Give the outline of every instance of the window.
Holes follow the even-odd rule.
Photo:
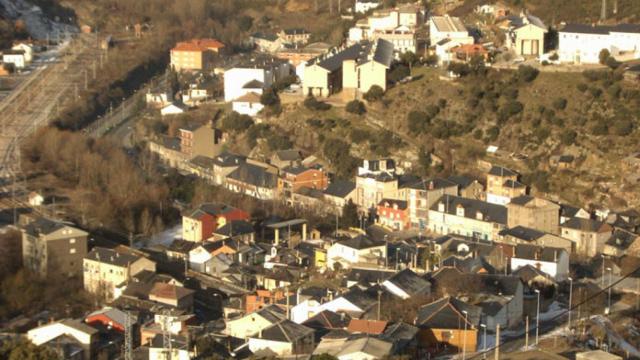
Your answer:
[[[76,253],[76,249],[75,248],[71,248],[69,251],[70,254],[75,254]]]
[[[74,238],[73,238],[69,240],[70,245],[71,244],[75,244],[76,243],[76,239]]]

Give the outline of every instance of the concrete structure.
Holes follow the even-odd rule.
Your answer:
[[[286,61],[265,55],[261,55],[251,59],[235,66],[224,73],[224,98],[226,102],[230,102],[251,92],[262,94],[263,89],[269,88],[276,82],[291,74],[292,70],[291,65]]]
[[[184,113],[186,111],[186,107],[182,104],[174,103],[172,102],[161,108],[160,112],[162,116],[177,115]]]
[[[207,123],[203,125],[195,124],[189,124],[179,129],[180,145],[181,152],[185,154],[190,159],[199,156],[204,156],[212,159],[221,153],[224,141],[223,132],[220,130],[214,127],[212,123]]]
[[[377,0],[356,0],[354,7],[354,11],[357,13],[365,13],[369,11],[377,8],[381,6],[381,2]]]
[[[428,218],[429,208],[439,199],[444,195],[458,195],[458,185],[450,180],[438,178],[421,180],[407,184],[400,189],[400,198],[406,200],[408,204],[409,216],[409,220],[411,228],[416,228],[420,230],[426,229],[428,222]]]
[[[387,73],[390,68],[393,57],[393,43],[380,39],[374,42],[363,42],[344,48],[333,49],[327,54],[311,60],[305,65],[303,85],[303,94],[321,97],[327,97],[344,89],[354,93],[365,93],[374,85],[380,86],[385,91],[387,87]]]
[[[383,199],[378,204],[376,213],[378,217],[377,222],[380,225],[396,231],[401,231],[409,228],[409,214],[407,205],[407,201],[390,199]]]
[[[2,53],[2,62],[5,64],[11,64],[17,69],[24,69],[27,63],[24,50],[4,50]]]
[[[570,240],[574,243],[574,250],[577,254],[585,256],[592,257],[598,254],[603,253],[606,242],[611,235],[613,228],[609,225],[601,221],[578,218],[573,218],[561,224],[561,236]]]
[[[27,43],[21,42],[22,43],[17,43],[12,46],[11,50],[18,51],[22,51],[24,55],[25,64],[26,63],[30,63],[33,61],[34,53],[34,47],[31,45]]]
[[[296,45],[301,45],[305,44],[309,41],[311,34],[310,32],[304,29],[300,28],[290,28],[286,29],[282,29],[278,34],[278,36],[284,44],[293,45],[298,46]]]
[[[500,237],[499,242],[513,245],[522,244],[536,245],[538,246],[560,248],[564,249],[569,253],[573,253],[573,242],[570,240],[557,235],[544,232],[534,229],[521,226],[517,226],[503,230],[499,233]]]
[[[428,226],[431,231],[440,234],[457,234],[483,240],[498,240],[500,231],[506,227],[507,221],[507,211],[506,207],[473,199],[468,199],[455,196],[444,195],[429,209],[429,221]]]
[[[550,201],[541,198],[537,198],[525,195],[521,195],[512,199],[507,205],[508,213],[508,227],[510,228],[518,226],[522,226],[553,234],[559,234],[560,206]]]
[[[558,282],[565,281],[569,276],[569,254],[565,249],[545,247],[540,247],[529,245],[517,245],[514,249],[514,255],[510,260],[511,271],[515,271],[520,268],[529,265],[545,273]]]
[[[71,226],[45,218],[38,218],[27,224],[22,230],[22,246],[23,264],[25,268],[41,276],[57,275],[64,276],[81,276],[83,259],[87,253],[87,232]]]
[[[265,164],[250,163],[248,162],[240,165],[226,177],[225,186],[228,190],[238,193],[244,194],[262,200],[271,200],[276,199],[280,195],[282,184],[277,175],[278,170]]]
[[[430,41],[431,47],[443,40],[449,40],[458,43],[473,43],[473,38],[469,36],[468,30],[459,18],[446,15],[444,16],[433,16],[429,18]]]
[[[224,47],[225,45],[214,39],[195,39],[190,41],[180,42],[172,49],[170,54],[171,60],[171,65],[176,71],[187,70],[202,70],[210,66],[210,62],[213,55],[220,52]]]
[[[269,305],[239,318],[225,321],[226,325],[223,333],[230,336],[245,339],[253,336],[277,323],[286,319],[286,314],[284,310],[275,305]]]
[[[247,115],[253,117],[257,116],[260,111],[265,107],[261,102],[261,94],[252,91],[245,94],[233,100],[232,105],[232,110],[240,114]]]
[[[309,354],[314,348],[314,330],[303,325],[298,324],[289,320],[283,320],[258,332],[258,334],[251,336],[248,340],[248,347],[254,353],[263,350],[268,350],[280,356],[294,355],[299,354]]]
[[[333,269],[336,263],[340,263],[343,268],[348,268],[356,264],[371,264],[376,265],[384,262],[387,256],[387,246],[385,242],[377,241],[361,234],[360,236],[350,239],[337,242],[330,247],[327,252],[327,264],[328,268]]]
[[[620,24],[612,26],[573,24],[568,24],[559,31],[559,40],[558,53],[560,62],[566,62],[590,64],[595,64],[599,63],[599,54],[604,49],[608,50],[611,56],[616,57],[626,55],[634,59],[640,57],[640,25],[632,24]]]
[[[83,264],[84,272],[83,276],[84,290],[108,301],[112,300],[116,297],[115,288],[125,285],[131,277],[143,271],[156,272],[156,267],[154,262],[142,256],[136,254],[131,251],[126,252],[100,247],[94,247],[87,255],[84,259]]]
[[[526,195],[527,190],[526,186],[518,181],[519,175],[517,172],[507,168],[499,166],[493,166],[487,174],[487,180],[486,201],[493,204],[505,205],[511,201],[511,199],[522,195]]]
[[[245,212],[230,206],[218,203],[205,203],[195,209],[190,211],[182,216],[182,238],[187,241],[200,242],[204,240],[209,239],[218,228],[224,226],[228,221],[235,220],[248,220],[250,215]]]
[[[548,31],[546,25],[538,18],[529,14],[522,14],[519,16],[514,16],[509,19],[509,23],[506,43],[507,47],[520,56],[533,56],[538,57],[544,53],[544,39],[545,35]]]
[[[32,329],[27,332],[27,339],[37,346],[43,345],[61,336],[69,336],[82,346],[82,354],[81,359],[88,360],[93,359],[99,335],[98,330],[78,320],[65,319],[60,321],[49,323]]]

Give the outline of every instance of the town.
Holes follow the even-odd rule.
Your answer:
[[[196,1],[166,6],[118,1],[0,1],[2,60],[0,71],[0,359],[120,360],[221,359],[639,359],[640,355],[640,101],[640,7],[631,0],[595,0],[578,10],[577,0],[548,8],[525,1],[438,1],[332,0]]]

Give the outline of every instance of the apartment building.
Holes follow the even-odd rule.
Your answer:
[[[522,195],[512,199],[507,205],[508,213],[508,227],[510,228],[518,226],[522,226],[553,234],[559,234],[560,206],[557,204],[547,200],[526,195]]]
[[[523,195],[526,195],[526,186],[518,181],[519,175],[517,172],[507,168],[499,166],[492,166],[487,175],[487,186],[486,195],[487,202],[500,205],[505,205],[510,202],[512,198]]]
[[[207,68],[210,64],[213,55],[219,53],[224,48],[224,44],[214,39],[194,39],[192,40],[178,43],[170,52],[171,61],[171,65],[176,71],[187,70],[202,70]]]

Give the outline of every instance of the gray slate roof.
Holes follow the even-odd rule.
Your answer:
[[[309,61],[308,65],[316,64],[321,67],[331,72],[335,71],[342,67],[344,61],[349,60],[355,60],[358,65],[363,64],[371,60],[375,61],[389,68],[393,59],[393,43],[379,38],[375,43],[367,41],[360,42],[336,53],[330,51],[328,55],[315,58]],[[373,53],[371,59],[368,55]]]
[[[520,175],[516,172],[508,168],[494,165],[494,167],[493,165],[489,171],[490,176],[491,175],[498,176],[516,176]]]
[[[467,311],[467,321],[470,326],[479,326],[482,310],[481,308],[464,302],[454,297],[446,297],[426,305],[419,309],[415,324],[424,328],[449,329],[459,329],[464,327],[465,316],[463,311]]]
[[[510,236],[521,240],[528,241],[534,241],[545,235],[545,233],[535,229],[529,228],[522,226],[517,226],[512,228],[503,230],[498,234],[501,236]]]
[[[125,267],[141,258],[131,254],[122,254],[114,250],[101,247],[94,247],[84,258],[96,261],[109,264],[120,267]]]
[[[290,343],[298,340],[313,333],[314,330],[306,326],[298,324],[289,320],[283,320],[263,330],[260,337],[258,334],[256,337],[273,341]]]
[[[391,277],[387,281],[393,284],[411,296],[427,294],[430,292],[431,287],[431,283],[416,274],[416,273],[409,269],[406,269],[399,272]]]
[[[377,241],[367,236],[363,235],[360,235],[356,237],[338,242],[340,244],[344,246],[352,248],[358,250],[366,249],[375,247],[384,246],[386,242],[382,241]]]
[[[443,195],[440,199],[433,204],[430,210],[437,211],[440,203],[445,203],[445,212],[452,215],[456,215],[456,210],[459,205],[463,207],[465,211],[465,217],[473,219],[477,219],[477,214],[478,212],[482,213],[483,221],[492,222],[507,225],[507,208],[504,206],[490,203],[475,199],[471,199],[448,195]]]
[[[250,163],[243,163],[236,169],[231,172],[228,176],[228,178],[242,182],[259,187],[270,188],[275,188],[277,185],[277,176],[269,172],[264,168]]]

